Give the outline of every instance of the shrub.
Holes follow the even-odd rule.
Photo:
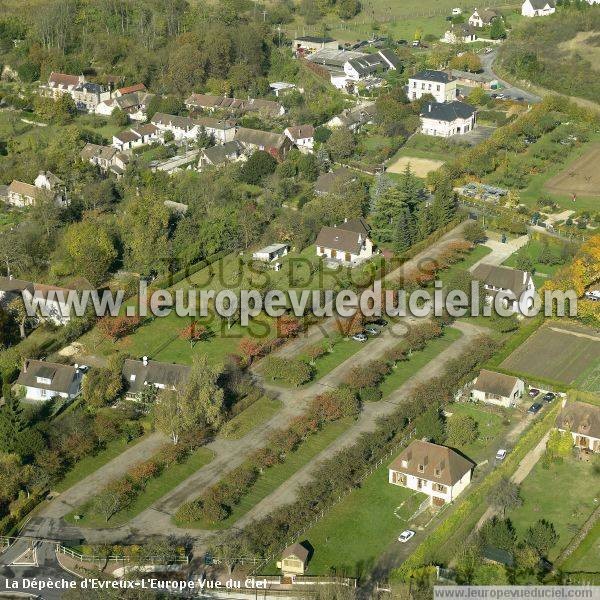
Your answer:
[[[380,389],[376,387],[367,387],[361,389],[359,394],[361,402],[365,403],[368,402],[375,402],[380,401],[383,395]]]

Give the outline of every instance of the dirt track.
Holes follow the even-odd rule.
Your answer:
[[[575,161],[567,166],[564,170],[547,181],[544,188],[551,193],[568,194],[578,194],[586,196],[598,196],[600,193],[600,170],[597,168],[600,163],[600,144],[593,144],[585,154]]]

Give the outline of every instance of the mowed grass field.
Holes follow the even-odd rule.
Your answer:
[[[573,385],[587,391],[600,392],[600,334],[590,328],[555,321],[543,326],[501,363],[502,368],[521,375],[553,381],[567,385]]]
[[[569,458],[558,464],[552,464],[548,470],[539,462],[521,485],[522,506],[507,513],[507,517],[511,519],[519,538],[525,535],[528,528],[541,519],[551,522],[559,536],[558,542],[549,552],[549,560],[553,562],[580,529],[597,505],[597,500],[600,496],[600,478],[595,474],[593,464]]]
[[[565,562],[560,565],[561,569],[566,572],[587,572],[600,573],[600,521],[597,521],[586,537],[582,541],[575,551],[569,556]]]
[[[443,161],[413,156],[401,156],[393,163],[387,167],[386,172],[398,174],[404,172],[407,167],[418,177],[425,178],[429,173],[437,170],[444,164]]]
[[[354,490],[328,512],[322,520],[304,534],[303,539],[314,548],[314,552],[308,567],[308,575],[328,575],[332,573],[353,577],[361,576],[372,567],[380,554],[393,542],[401,532],[409,526],[409,520],[424,499],[424,495],[409,489],[388,484],[387,461],[365,479],[361,487]]]

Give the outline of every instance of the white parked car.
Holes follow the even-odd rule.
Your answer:
[[[462,9],[460,8],[453,8],[452,11],[452,15],[454,16],[461,15],[462,13]]]
[[[402,532],[398,538],[398,542],[405,543],[411,539],[415,534],[416,533],[412,530],[406,530]]]
[[[496,460],[500,461],[504,460],[507,454],[507,450],[505,449],[499,449],[496,454],[495,459],[496,457]]]

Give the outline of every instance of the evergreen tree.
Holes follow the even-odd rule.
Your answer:
[[[371,203],[371,211],[375,210],[375,208],[377,201],[381,196],[383,194],[393,187],[393,183],[391,179],[386,175],[381,172],[376,174],[375,179],[374,185],[370,187]]]
[[[432,222],[435,229],[442,227],[450,222],[456,213],[457,207],[457,198],[450,182],[446,180],[440,182],[437,186],[434,194],[434,198],[431,209],[432,217]]]
[[[19,436],[25,428],[19,400],[11,393],[5,393],[5,403],[0,409],[0,451],[8,453],[13,453],[16,449]]]
[[[394,236],[397,221],[406,206],[404,203],[404,196],[398,187],[392,187],[382,193],[376,201],[372,217],[375,236],[379,242],[391,242]]]
[[[411,214],[407,206],[404,206],[401,211],[395,223],[394,234],[394,239],[393,239],[395,250],[399,252],[403,252],[409,249],[413,242],[414,224]]]
[[[416,218],[416,225],[415,227],[416,239],[421,240],[425,239],[432,231],[432,217],[430,208],[423,201],[417,209]]]
[[[402,196],[403,201],[408,207],[411,213],[414,212],[423,195],[423,186],[420,180],[412,172],[409,163],[401,175],[397,186]]]

